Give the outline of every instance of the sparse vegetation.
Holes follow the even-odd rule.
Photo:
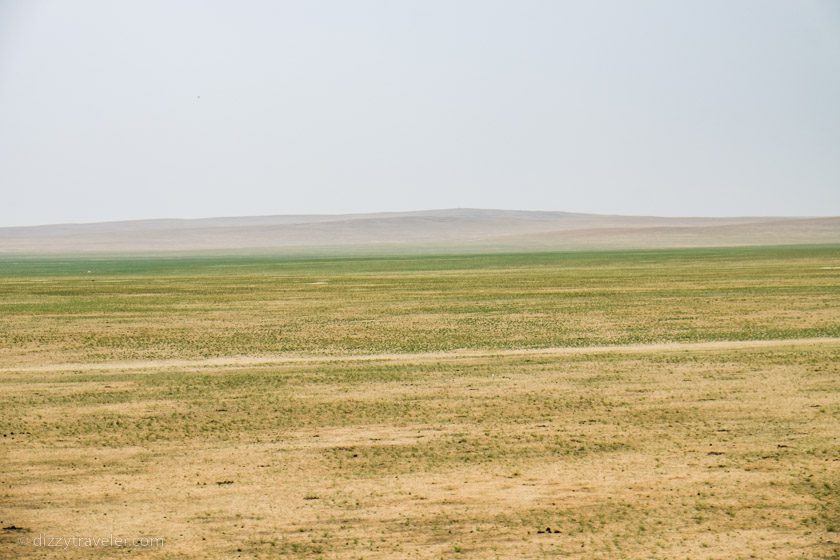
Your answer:
[[[60,535],[155,535],[167,538],[163,548],[133,551],[149,558],[451,558],[830,558],[837,557],[840,389],[840,314],[840,273],[840,248],[793,248],[362,259],[199,258],[0,260],[0,405],[1,515],[1,557],[126,557],[126,549],[113,548],[52,550],[16,544],[22,531]],[[690,346],[701,342],[770,340],[767,344]]]

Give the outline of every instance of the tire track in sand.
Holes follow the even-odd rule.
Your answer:
[[[645,344],[534,348],[520,349],[471,350],[467,349],[435,352],[411,353],[392,353],[328,355],[309,355],[295,354],[256,356],[234,356],[197,359],[174,359],[76,363],[63,363],[34,366],[2,367],[0,373],[22,372],[101,371],[142,370],[169,368],[193,368],[251,366],[340,362],[421,362],[462,359],[519,356],[533,356],[537,357],[616,353],[646,354],[664,352],[730,350],[798,346],[807,346],[840,344],[840,337],[694,342],[668,342]]]

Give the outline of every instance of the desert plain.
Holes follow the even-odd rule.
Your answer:
[[[0,558],[333,558],[337,559],[462,558],[792,559],[840,558],[840,244],[791,246],[337,256],[264,254],[52,255],[5,254],[0,265]]]

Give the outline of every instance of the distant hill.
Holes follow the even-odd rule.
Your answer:
[[[194,219],[170,219],[0,228],[0,254],[144,253],[208,251],[344,252],[410,251],[566,250],[609,248],[646,248],[840,243],[840,217],[818,218],[745,217],[739,218],[683,218],[616,216],[552,212],[465,209],[449,209],[411,212],[337,215],[291,215]]]

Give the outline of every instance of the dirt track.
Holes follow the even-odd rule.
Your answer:
[[[811,338],[767,340],[718,341],[690,343],[672,342],[645,344],[519,349],[479,350],[457,350],[442,352],[412,353],[387,353],[331,356],[327,355],[309,356],[299,355],[249,356],[235,356],[188,360],[183,359],[122,361],[95,363],[70,363],[0,368],[0,372],[48,372],[68,370],[77,371],[100,371],[141,370],[165,368],[191,368],[264,365],[298,363],[378,361],[419,362],[465,358],[483,358],[499,356],[557,356],[614,353],[633,353],[644,354],[658,352],[683,351],[726,350],[807,345],[834,344],[840,343],[840,338]]]

